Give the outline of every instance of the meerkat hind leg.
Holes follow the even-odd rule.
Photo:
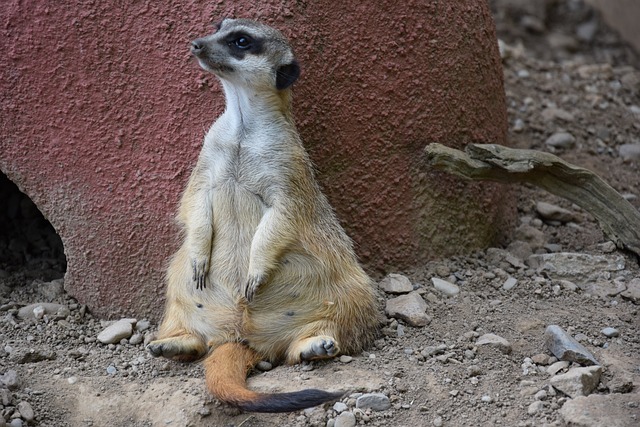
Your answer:
[[[192,334],[184,333],[185,334],[153,341],[147,346],[148,351],[155,357],[164,357],[175,361],[184,362],[190,362],[198,360],[205,355],[207,351],[207,347],[204,341],[200,338]]]
[[[300,362],[302,360],[313,360],[331,358],[336,356],[340,350],[338,343],[333,337],[326,335],[319,335],[295,341],[289,348],[287,352],[287,362],[291,364]]]

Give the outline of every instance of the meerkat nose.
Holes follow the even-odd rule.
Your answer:
[[[196,40],[192,42],[191,43],[191,47],[190,49],[192,54],[198,56],[204,51],[205,45],[200,40]]]

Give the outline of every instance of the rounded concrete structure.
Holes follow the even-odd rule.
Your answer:
[[[212,31],[211,23],[227,16],[254,18],[278,27],[291,39],[304,73],[294,87],[295,112],[301,133],[318,170],[318,178],[369,270],[391,271],[437,257],[466,252],[492,243],[505,229],[514,212],[511,199],[499,185],[465,182],[428,170],[422,162],[422,147],[433,141],[461,148],[465,143],[506,143],[506,112],[501,69],[492,19],[486,1],[471,0],[451,2],[431,1],[381,2],[269,1],[254,7],[253,2],[189,1],[148,2],[84,1],[61,5],[42,0],[23,2],[8,0],[0,5],[2,32],[0,123],[0,167],[38,206],[63,238],[68,265],[64,284],[70,293],[100,316],[136,315],[157,318],[162,313],[164,265],[179,243],[173,218],[179,197],[199,151],[205,131],[222,109],[224,100],[214,76],[205,74],[189,56],[188,41]]]

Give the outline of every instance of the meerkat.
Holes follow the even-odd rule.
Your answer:
[[[379,323],[379,312],[371,280],[358,263],[352,244],[315,180],[313,168],[296,129],[291,109],[291,87],[301,71],[289,44],[280,32],[268,26],[246,19],[224,19],[213,34],[193,41],[190,50],[203,69],[217,76],[224,91],[227,108],[206,133],[202,150],[180,201],[178,220],[184,230],[184,242],[172,259],[168,270],[165,314],[156,340],[147,345],[151,355],[187,362],[203,358],[207,387],[215,397],[249,412],[288,412],[314,406],[337,398],[342,394],[316,390],[268,394],[251,392],[246,385],[247,374],[261,360],[294,364],[306,360],[332,358],[339,354],[360,352],[375,336]]]

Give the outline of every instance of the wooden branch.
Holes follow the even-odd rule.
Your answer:
[[[492,144],[471,144],[466,147],[465,152],[434,143],[427,146],[425,150],[429,164],[437,169],[475,180],[486,180],[510,183],[530,183],[576,204],[595,217],[606,236],[614,242],[619,248],[629,250],[640,256],[640,212],[616,191],[593,172],[566,162],[553,154],[532,150],[514,149]]]

